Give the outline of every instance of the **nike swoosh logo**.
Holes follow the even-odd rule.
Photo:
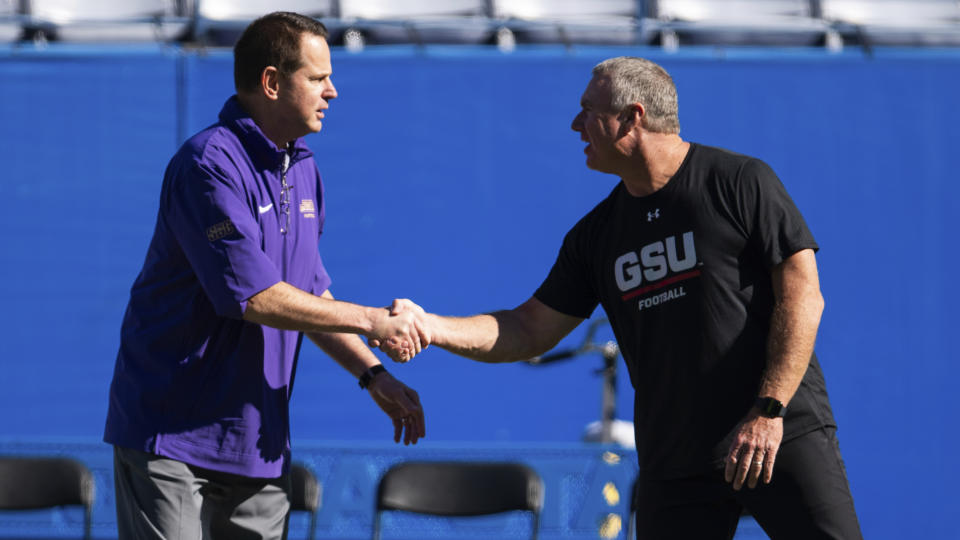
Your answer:
[[[273,203],[271,203],[265,206],[259,206],[258,204],[258,209],[260,214],[263,214],[267,212],[273,207]]]

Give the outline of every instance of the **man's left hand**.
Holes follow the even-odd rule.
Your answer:
[[[374,377],[367,388],[372,398],[377,404],[392,420],[394,427],[394,441],[399,443],[402,437],[405,445],[417,443],[418,439],[425,436],[425,424],[423,412],[417,392],[396,379],[389,372],[381,372]]]
[[[783,418],[769,418],[759,415],[756,410],[752,410],[739,426],[725,461],[725,480],[732,483],[735,490],[741,489],[745,482],[750,489],[756,488],[758,481],[762,476],[764,484],[769,484],[772,478],[775,460],[783,435]]]

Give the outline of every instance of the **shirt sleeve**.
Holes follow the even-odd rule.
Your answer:
[[[321,296],[325,291],[329,289],[332,283],[332,280],[329,276],[324,266],[321,263],[315,276],[311,293],[317,296]]]
[[[241,318],[246,308],[246,300],[261,291],[281,281],[281,273],[261,248],[261,230],[238,184],[239,180],[231,177],[215,165],[195,161],[182,168],[180,173],[169,179],[169,194],[164,199],[167,222],[218,315],[233,318]]]
[[[818,250],[818,246],[804,219],[780,180],[767,164],[757,159],[751,159],[742,167],[740,180],[741,194],[747,214],[747,223],[751,241],[770,269],[793,254],[804,249]]]
[[[581,241],[583,225],[581,221],[566,236],[556,260],[546,279],[534,294],[537,299],[558,312],[585,319],[591,316],[599,301],[592,279],[587,256]]]

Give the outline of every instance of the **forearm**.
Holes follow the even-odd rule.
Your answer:
[[[394,432],[394,441],[399,443],[402,437],[405,444],[416,444],[417,440],[425,435],[425,423],[423,410],[417,393],[396,379],[387,371],[377,374],[367,381],[365,387],[371,398],[392,420]],[[307,333],[308,337],[333,359],[358,379],[369,367],[381,364],[376,357],[356,335],[340,333]]]
[[[370,367],[381,363],[378,359],[363,342],[358,336],[352,334],[324,332],[320,333],[307,333],[308,337],[330,357],[354,376],[358,378]]]
[[[810,291],[798,298],[786,299],[777,303],[773,311],[767,349],[767,364],[758,395],[773,397],[786,404],[792,399],[808,367],[814,349],[814,345],[824,302],[819,290]]]
[[[356,334],[369,335],[373,329],[377,318],[388,317],[386,309],[372,308],[335,300],[330,296],[319,297],[303,291],[284,282],[280,282],[250,298],[243,316],[244,320],[276,328],[309,332],[345,332]]]
[[[511,362],[529,359],[549,350],[555,343],[545,343],[525,322],[515,311],[501,311],[468,317],[448,317],[428,314],[427,322],[432,331],[432,344],[458,355],[482,362],[493,363]]]

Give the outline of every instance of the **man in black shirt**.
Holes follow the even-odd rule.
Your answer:
[[[676,91],[671,77],[659,66],[644,59],[619,57],[597,64],[571,128],[584,140],[587,167],[619,176],[622,182],[568,233],[552,270],[531,299],[514,309],[466,318],[441,317],[424,313],[412,302],[403,306],[420,312],[433,344],[478,361],[501,362],[527,359],[549,350],[601,304],[609,317],[635,388],[635,433],[640,465],[637,522],[638,538],[732,539],[741,511],[746,507],[773,539],[862,538],[835,435],[836,426],[813,347],[823,306],[814,254],[818,247],[798,210],[771,168],[754,158],[680,139]]]

